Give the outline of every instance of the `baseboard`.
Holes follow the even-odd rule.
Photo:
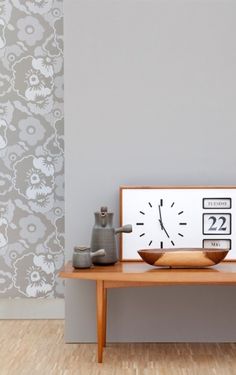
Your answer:
[[[58,299],[23,299],[0,299],[0,319],[64,319],[64,298]]]

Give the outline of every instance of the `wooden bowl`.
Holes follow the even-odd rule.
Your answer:
[[[173,249],[142,249],[138,251],[139,254],[144,261],[149,264],[155,266],[175,268],[198,268],[207,267],[215,265],[220,262],[225,258],[228,253],[229,249],[198,248],[177,248]]]

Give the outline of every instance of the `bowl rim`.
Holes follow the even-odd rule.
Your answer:
[[[144,249],[140,249],[136,252],[141,253],[162,253],[173,252],[171,253],[178,252],[228,252],[231,250],[228,248],[222,248],[218,249],[214,248],[195,248],[187,247],[185,248],[162,248]]]

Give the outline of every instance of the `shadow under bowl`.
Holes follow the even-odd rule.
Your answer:
[[[140,257],[147,263],[153,266],[165,267],[176,268],[198,268],[207,267],[215,265],[219,263],[225,258],[229,251],[229,249],[200,248],[180,248],[170,249],[142,249],[138,250]]]

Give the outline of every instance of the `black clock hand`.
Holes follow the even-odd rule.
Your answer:
[[[169,239],[170,237],[164,226],[162,224],[163,228],[163,229],[166,234]]]
[[[162,218],[160,205],[158,206],[159,210],[159,215],[160,219],[159,220],[161,227],[162,231],[163,229],[166,234],[168,238],[170,238],[168,233],[165,228],[163,224]]]
[[[162,221],[159,219],[160,227],[161,225],[161,230],[165,229],[164,228]]]
[[[163,224],[161,220],[159,219],[160,224],[162,231],[163,229],[169,239],[170,237]]]
[[[160,217],[159,221],[161,226],[162,231],[164,228],[162,220],[161,210],[160,205],[158,206],[159,210],[159,219]]]

